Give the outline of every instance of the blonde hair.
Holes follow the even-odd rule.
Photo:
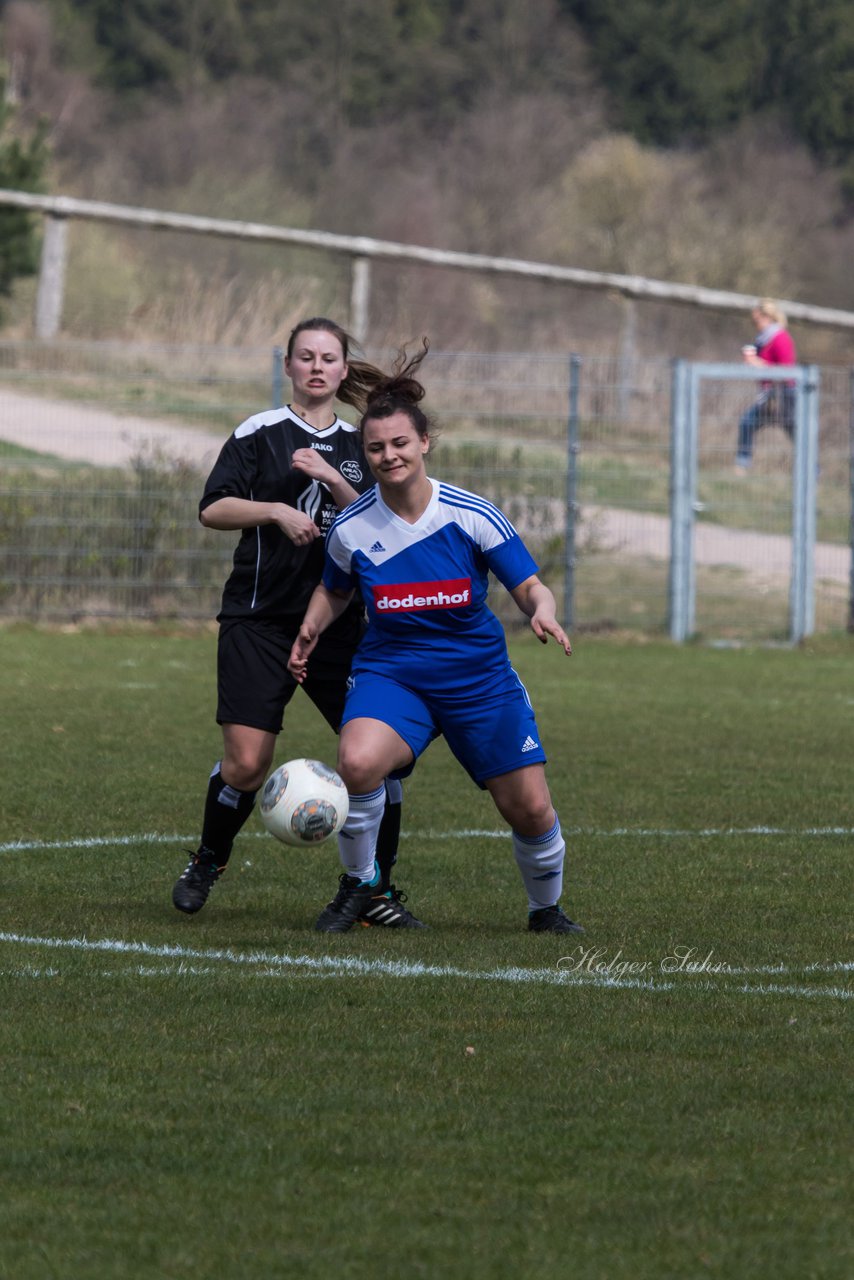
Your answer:
[[[766,317],[773,323],[778,324],[785,329],[786,325],[786,316],[775,300],[764,298],[758,301],[755,308],[758,312]]]

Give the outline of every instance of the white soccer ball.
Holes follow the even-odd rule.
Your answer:
[[[349,810],[349,796],[343,781],[335,771],[320,761],[302,758],[289,761],[277,768],[264,783],[260,803],[260,817],[267,830],[277,839],[290,846],[303,847],[317,844],[338,833],[346,820]]]

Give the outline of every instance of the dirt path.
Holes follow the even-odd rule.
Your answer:
[[[791,572],[791,537],[730,528],[698,521],[694,529],[695,564],[705,566],[729,566],[770,578],[789,577]],[[589,507],[581,514],[595,528],[597,540],[613,550],[623,549],[628,553],[648,555],[658,559],[668,559],[670,554],[670,523],[668,517],[612,508]],[[852,552],[843,544],[816,543],[814,565],[815,582],[848,583]]]
[[[227,434],[216,435],[178,423],[158,422],[143,417],[121,414],[83,404],[43,398],[0,389],[0,440],[72,461],[90,462],[99,465],[125,465],[144,448],[160,447],[172,456],[180,457],[204,467],[212,463]]]
[[[125,465],[144,448],[159,447],[173,457],[180,457],[205,469],[211,465],[227,433],[219,435],[175,424],[115,413],[105,409],[37,397],[0,389],[0,440],[67,459],[105,465]],[[695,557],[697,565],[727,565],[765,577],[789,577],[791,561],[790,537],[733,529],[699,521],[695,527]],[[595,527],[597,541],[614,550],[666,560],[670,553],[670,529],[668,517],[621,509],[589,507],[582,512],[582,519]],[[848,583],[852,553],[846,545],[817,543],[815,555],[815,582]]]

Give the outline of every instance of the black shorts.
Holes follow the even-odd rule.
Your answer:
[[[218,680],[217,722],[244,725],[277,734],[282,730],[284,710],[299,686],[286,668],[291,649],[298,632],[299,621],[285,624],[263,620],[224,620],[220,625],[217,662]],[[336,733],[340,726],[352,657],[365,625],[358,614],[347,615],[321,636],[310,658],[306,680],[302,687]]]

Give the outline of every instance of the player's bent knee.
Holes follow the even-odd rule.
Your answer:
[[[546,799],[523,798],[498,806],[504,818],[520,836],[533,839],[545,834],[551,829],[556,819],[556,812],[547,796]]]
[[[550,805],[546,809],[529,807],[517,812],[511,820],[512,829],[523,837],[534,839],[546,834],[550,831],[557,817]]]
[[[259,769],[239,768],[232,771],[227,779],[223,774],[225,781],[237,790],[243,792],[257,791],[263,784],[266,779],[267,769]]]
[[[383,781],[385,774],[378,766],[376,757],[356,746],[347,747],[343,745],[339,753],[337,770],[352,795],[366,794],[376,789]]]
[[[221,773],[224,781],[239,791],[256,791],[264,784],[272,762],[272,755],[259,756],[255,754],[241,754],[224,757],[221,767]]]

